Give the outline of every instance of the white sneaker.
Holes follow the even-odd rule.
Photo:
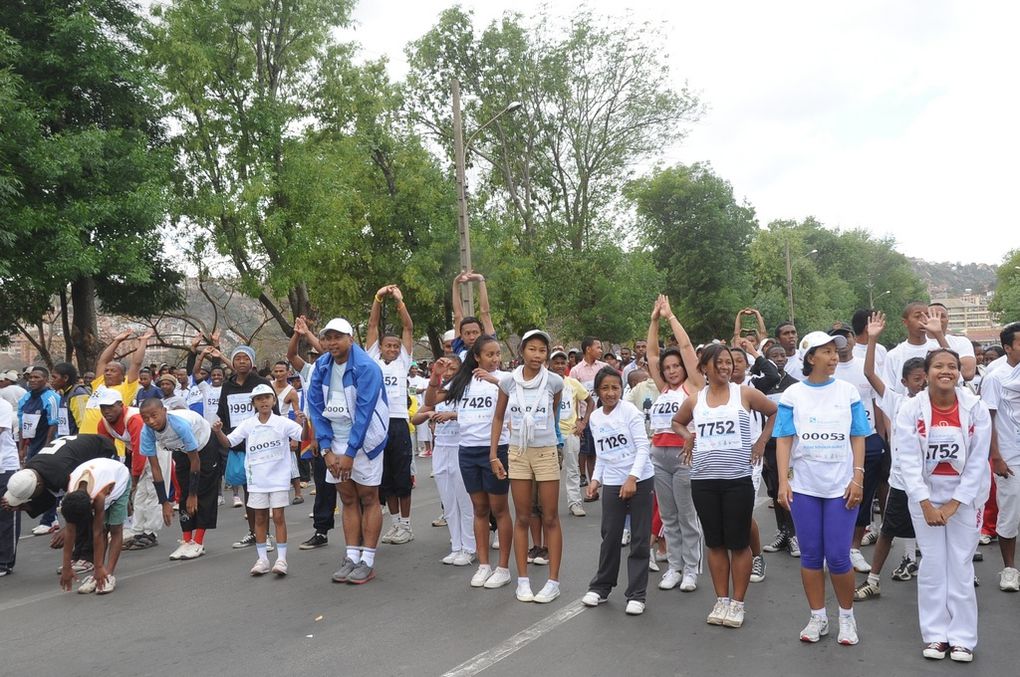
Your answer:
[[[97,586],[96,591],[97,595],[109,594],[109,593],[113,592],[116,586],[116,579],[114,575],[111,574],[107,576],[106,582],[104,586]]]
[[[221,506],[225,504],[225,498],[221,495],[220,495],[217,502],[218,506]]]
[[[517,600],[523,602],[533,602],[535,598],[534,594],[531,588],[530,582],[524,581],[520,581],[517,586],[516,595]]]
[[[380,537],[380,542],[388,544],[391,543],[394,536],[400,528],[399,523],[393,523],[387,531]]]
[[[581,599],[582,604],[589,607],[594,607],[606,603],[609,597],[601,597],[596,591],[589,591]]]
[[[441,563],[448,565],[452,565],[457,557],[460,553],[459,551],[451,551],[449,554],[441,559]]]
[[[646,607],[645,603],[637,600],[629,600],[624,611],[628,615],[642,615]]]
[[[854,570],[860,573],[870,573],[871,567],[865,559],[859,549],[850,549],[850,559]]]
[[[654,558],[650,558],[648,567],[650,571],[655,572],[659,572],[661,569],[659,565]]]
[[[1005,567],[1000,573],[1000,582],[999,584],[1000,590],[1014,592],[1020,591],[1020,571],[1012,567]]]
[[[60,528],[58,522],[55,522],[51,525],[38,525],[34,528],[33,528],[31,534],[37,536],[42,535],[46,535],[56,531]]]
[[[258,559],[253,567],[251,568],[250,573],[253,576],[261,576],[270,572],[271,568],[268,560],[264,559]]]
[[[691,592],[696,590],[697,586],[697,575],[693,573],[685,573],[679,587],[682,592]]]
[[[811,615],[808,624],[802,630],[800,636],[801,641],[806,642],[815,643],[819,641],[821,637],[828,634],[828,618]]]
[[[204,546],[192,541],[182,546],[184,549],[179,558],[182,560],[189,560],[198,558],[205,554]]]
[[[630,544],[631,540],[631,529],[624,529],[621,541],[621,546],[626,546]]]
[[[552,602],[554,600],[560,595],[560,589],[558,583],[551,581],[547,581],[547,582],[540,591],[534,597],[534,602],[543,604]]]
[[[90,594],[96,591],[97,585],[96,579],[90,575],[83,582],[78,588],[77,592],[81,594]]]
[[[478,567],[476,572],[473,576],[470,582],[471,587],[482,587],[491,576],[493,572],[491,566],[487,564],[483,564]]]
[[[979,537],[979,545],[988,545],[992,542],[992,538],[990,535],[982,533]]]
[[[280,576],[284,576],[288,574],[288,565],[287,560],[277,559],[272,569],[272,573]]]
[[[662,577],[658,585],[659,589],[666,590],[670,590],[679,585],[683,577],[680,572],[670,568],[666,572]]]
[[[744,605],[734,600],[730,604],[722,624],[727,627],[736,628],[741,627],[744,621],[745,613]]]
[[[413,532],[409,525],[399,524],[396,531],[392,536],[389,542],[391,544],[405,544],[414,540]]]
[[[188,543],[181,543],[169,556],[169,560],[178,560],[182,559],[182,556],[187,549]]]
[[[729,604],[723,601],[717,600],[714,605],[712,610],[707,618],[707,623],[713,625],[723,625],[724,622],[729,611]]]
[[[492,533],[492,548],[496,550],[500,550],[500,545],[498,531]]]
[[[243,502],[242,498],[238,495],[234,495],[233,498],[233,508],[236,508],[243,507]]]
[[[452,563],[455,566],[467,566],[471,564],[475,561],[475,553],[464,550],[457,553]]]
[[[853,616],[845,617],[840,615],[839,622],[839,626],[838,643],[842,645],[849,646],[858,644],[859,640],[855,619]]]
[[[873,545],[877,542],[878,538],[878,532],[869,528],[865,533],[861,540],[860,546],[868,546]]]
[[[505,586],[510,583],[512,578],[509,569],[497,567],[484,583],[483,587],[487,589],[494,589]]]
[[[586,516],[586,512],[583,507],[580,503],[574,503],[569,506],[569,511],[573,516],[577,517],[581,517]]]

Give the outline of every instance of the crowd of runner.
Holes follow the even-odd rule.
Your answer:
[[[495,589],[511,585],[521,603],[550,603],[559,596],[564,530],[559,515],[562,485],[570,518],[586,517],[585,503],[601,501],[602,541],[582,603],[594,607],[606,602],[617,585],[626,546],[626,614],[644,613],[650,572],[662,572],[657,587],[694,591],[706,562],[715,598],[706,623],[735,629],[743,626],[751,584],[766,578],[766,552],[798,556],[809,615],[799,639],[816,643],[830,631],[825,603],[826,569],[837,601],[837,642],[847,646],[860,642],[853,604],[881,596],[882,571],[891,555],[893,581],[916,580],[923,657],[969,662],[979,639],[974,567],[979,545],[998,540],[1003,565],[998,582],[1001,591],[1020,592],[1020,575],[1014,562],[1020,507],[1020,322],[1005,325],[998,345],[984,347],[947,332],[948,314],[941,304],[908,303],[901,316],[908,338],[888,351],[879,343],[887,318],[870,308],[803,336],[786,321],[769,336],[762,315],[751,307],[738,312],[732,337],[695,346],[664,295],[653,303],[647,336],[612,354],[593,336],[568,349],[539,328],[523,333],[511,358],[492,327],[485,278],[471,271],[453,280],[454,328],[443,337],[443,356],[431,364],[414,362],[414,325],[397,285],[378,289],[365,325],[363,348],[350,320],[335,317],[316,331],[298,317],[286,357],[260,373],[251,346],[222,352],[218,335],[195,337],[185,367],[143,366],[149,334],[120,333],[100,356],[96,373],[82,376],[68,363],[0,374],[0,577],[13,572],[24,513],[62,551],[59,586],[82,593],[112,593],[122,552],[153,548],[176,516],[182,532],[170,560],[199,559],[222,506],[245,507],[248,528],[232,546],[257,552],[251,576],[289,574],[286,507],[306,501],[302,489],[312,484],[314,534],[299,549],[326,547],[339,514],[344,543],[332,581],[359,586],[375,579],[380,544],[405,545],[414,539],[411,513],[417,455],[429,456],[443,511],[432,524],[449,530],[450,550],[441,563],[474,569],[464,576],[469,587]],[[763,480],[775,520],[774,537],[765,540],[753,513]],[[462,315],[461,286],[478,285],[478,315]],[[400,333],[385,328],[383,310],[392,303]],[[549,573],[536,592],[534,564]],[[861,547],[875,545],[870,565]]]

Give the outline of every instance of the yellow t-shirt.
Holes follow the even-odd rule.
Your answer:
[[[561,434],[565,436],[573,435],[579,411],[579,407],[590,395],[580,381],[570,376],[563,377],[564,385],[561,396],[559,420]]]
[[[92,395],[86,404],[84,422],[80,427],[79,433],[96,434],[102,417],[98,402],[98,394],[101,388],[106,388],[103,376],[98,376],[92,383]],[[125,406],[130,406],[133,402],[139,388],[138,379],[112,387],[113,389],[119,391]],[[115,445],[119,456],[124,456],[125,450],[123,442],[115,439]]]

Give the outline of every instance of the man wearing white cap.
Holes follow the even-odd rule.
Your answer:
[[[319,332],[325,352],[315,363],[308,392],[309,410],[327,471],[326,481],[336,486],[344,507],[342,518],[346,545],[346,557],[331,579],[336,582],[363,584],[374,578],[374,561],[382,524],[382,516],[378,490],[383,470],[383,453],[387,440],[389,413],[382,372],[377,363],[354,342],[353,329],[349,322],[341,318],[334,318]]]
[[[34,518],[56,507],[57,501],[67,487],[71,472],[82,463],[97,458],[116,458],[116,452],[112,441],[92,434],[57,438],[25,463],[25,467],[12,474],[7,480],[5,492],[0,500],[0,509],[26,512],[30,517]],[[79,532],[76,542],[72,566],[75,572],[80,574],[91,571],[92,543],[87,533]]]
[[[259,376],[254,368],[256,356],[254,350],[250,346],[242,345],[232,351],[230,358],[233,375],[222,383],[217,415],[222,423],[222,432],[228,436],[242,421],[255,415],[255,411],[251,399],[251,392],[259,385],[272,386],[268,380]],[[247,506],[247,487],[244,491],[249,531],[243,538],[233,544],[234,548],[254,547],[256,543],[254,531],[255,525],[255,511]],[[243,441],[230,450],[242,454],[246,451]],[[270,537],[267,548],[271,551],[275,548]],[[274,413],[279,413],[278,407],[274,404]]]
[[[18,403],[23,396],[27,393],[26,389],[19,385],[19,375],[17,371],[13,370],[8,371],[0,374],[0,398],[7,402],[16,410]]]

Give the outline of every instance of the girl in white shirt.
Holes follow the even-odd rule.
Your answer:
[[[978,545],[981,511],[990,489],[988,461],[991,438],[991,418],[985,403],[957,385],[960,374],[960,358],[955,352],[940,348],[928,354],[925,363],[929,388],[902,405],[896,419],[893,436],[893,446],[908,499],[908,505],[922,556],[917,583],[919,618],[926,659],[943,659],[948,652],[953,661],[971,662],[977,641],[977,606],[972,558]]]
[[[628,402],[621,401],[623,385],[620,373],[606,366],[596,374],[594,386],[601,404],[590,416],[589,425],[593,438],[596,463],[592,478],[587,487],[589,497],[594,496],[602,485],[602,539],[598,570],[582,600],[586,606],[595,606],[604,603],[617,583],[620,564],[620,545],[626,519],[630,515],[632,536],[628,561],[627,614],[638,615],[644,612],[648,574],[649,546],[652,519],[654,472],[649,454],[649,445],[642,412]]]

